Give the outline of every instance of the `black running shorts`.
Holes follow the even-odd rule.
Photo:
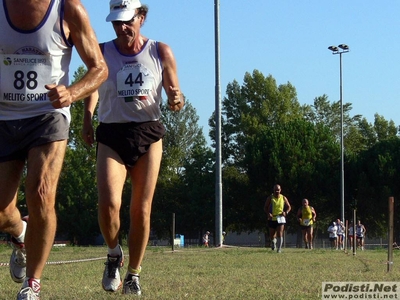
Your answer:
[[[276,221],[272,220],[268,220],[268,226],[269,228],[276,229],[277,227],[285,225],[285,223],[279,223]]]
[[[164,137],[165,133],[165,127],[158,121],[150,121],[152,122],[134,123],[136,122],[122,123],[100,123],[96,130],[96,141],[105,145],[116,151],[123,161],[126,166],[131,167],[135,164],[138,159],[148,151],[150,145],[158,141]]]

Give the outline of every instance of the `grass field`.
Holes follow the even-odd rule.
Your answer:
[[[282,299],[321,299],[321,285],[323,281],[400,281],[400,269],[398,265],[400,251],[394,250],[394,263],[392,272],[387,272],[387,250],[372,250],[360,251],[354,256],[341,251],[317,249],[311,250],[288,248],[279,254],[267,248],[241,248],[237,247],[219,248],[201,248],[177,249],[173,253],[170,248],[158,247],[149,247],[146,253],[141,276],[142,295],[139,299],[268,299]],[[113,294],[104,292],[100,286],[106,253],[106,247],[61,247],[53,249],[49,261],[57,263],[66,261],[70,263],[50,264],[46,266],[42,279],[41,300],[52,299],[77,299],[81,300],[130,298],[117,293]],[[0,270],[0,299],[15,299],[20,286],[10,279],[8,266],[1,265]],[[8,246],[0,246],[0,263],[8,263],[11,250]],[[127,268],[123,267],[122,274],[124,275]]]

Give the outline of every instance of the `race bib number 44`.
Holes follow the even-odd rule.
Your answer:
[[[47,91],[43,85],[51,83],[51,70],[52,70],[49,58],[43,55],[19,55],[1,54],[0,70],[1,74],[0,87],[1,92],[0,99],[1,102],[23,102],[29,104],[39,103],[43,101],[48,101],[47,95]]]
[[[123,67],[117,74],[117,97],[141,97],[141,99],[147,99],[147,96],[151,93],[154,80],[154,77],[150,71],[146,67],[141,64],[131,65],[133,64],[128,64]]]

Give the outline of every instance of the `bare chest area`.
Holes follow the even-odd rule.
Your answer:
[[[19,29],[24,30],[31,30],[37,27],[44,19],[49,8],[49,0],[36,1],[28,0],[23,1],[21,0],[5,0],[8,13],[12,25]]]

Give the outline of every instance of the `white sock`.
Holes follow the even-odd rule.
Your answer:
[[[28,287],[29,285],[29,280],[32,278],[26,277],[25,278],[23,282],[22,287],[23,288]],[[42,280],[34,278],[33,279],[33,280],[40,284],[40,281]]]
[[[118,243],[117,246],[114,248],[113,249],[109,248],[108,249],[108,253],[110,256],[114,256],[121,255],[121,251],[120,246]]]
[[[280,237],[278,237],[277,240],[277,247],[279,250],[282,246],[283,239]]]
[[[24,243],[25,233],[26,233],[27,223],[24,221],[22,221],[23,227],[22,233],[17,237],[13,237],[20,243]]]

